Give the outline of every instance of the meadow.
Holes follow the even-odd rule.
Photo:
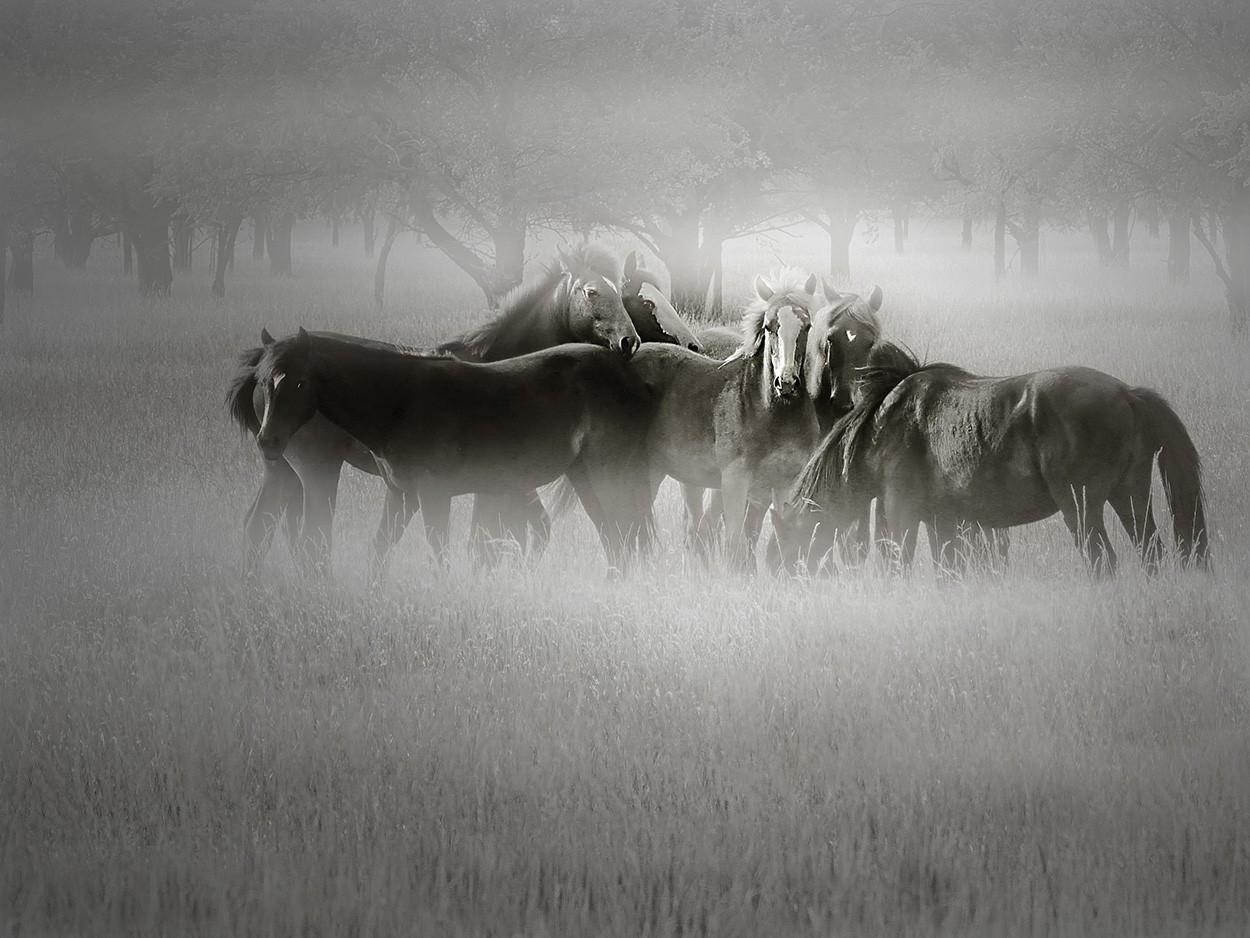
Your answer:
[[[1250,424],[1250,342],[1230,339],[1221,287],[1198,253],[1190,285],[1166,285],[1162,244],[1137,231],[1129,271],[1099,271],[1086,235],[1047,232],[1038,278],[994,283],[985,245],[963,254],[951,227],[916,220],[905,254],[862,234],[853,247],[854,290],[883,286],[886,332],[923,355],[997,375],[1080,362],[1163,392],[1187,424],[1204,459],[1215,570],[1201,575],[1169,563],[1148,580],[1117,529],[1122,571],[1110,582],[1091,581],[1058,518],[1016,532],[1007,570],[940,582],[927,559],[897,579],[876,568],[824,578],[739,577],[684,557],[677,492],[666,485],[656,506],[661,541],[649,566],[613,583],[581,509],[561,522],[543,559],[479,572],[462,552],[440,570],[413,527],[379,590],[365,588],[366,545],[382,509],[379,480],[344,471],[331,582],[304,583],[278,543],[255,583],[242,580],[242,519],[260,480],[260,455],[228,420],[221,402],[237,353],[270,332],[322,327],[417,344],[443,339],[484,319],[480,295],[435,254],[401,240],[392,256],[386,310],[372,308],[372,264],[349,236],[336,251],[315,222],[301,229],[293,279],[271,279],[242,243],[225,301],[211,302],[202,257],[165,303],[139,302],[113,245],[98,244],[86,271],[67,271],[42,252],[34,298],[12,298],[0,334],[0,934],[526,935],[1243,935],[1250,931]],[[727,298],[745,299],[751,277],[782,262],[821,270],[826,244],[801,234],[733,242],[726,255]],[[468,506],[457,504],[460,544]]]

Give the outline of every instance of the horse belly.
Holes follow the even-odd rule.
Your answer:
[[[401,457],[391,456],[390,461],[398,475],[408,477],[418,486],[432,482],[454,494],[481,492],[529,490],[553,481],[563,474],[579,453],[585,431],[565,420],[546,421],[535,426],[531,421],[504,420],[472,425],[460,422],[432,434],[424,445],[413,445]]]

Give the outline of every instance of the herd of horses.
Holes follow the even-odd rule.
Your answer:
[[[336,492],[344,462],[385,480],[385,507],[370,555],[370,580],[381,578],[392,549],[418,509],[432,550],[446,559],[451,498],[472,493],[471,539],[476,556],[489,563],[504,544],[541,554],[559,512],[544,505],[537,489],[559,479],[558,503],[578,499],[598,531],[611,572],[625,571],[646,553],[655,535],[652,505],[662,480],[672,476],[683,488],[687,546],[705,557],[723,525],[725,559],[734,569],[753,573],[764,518],[771,515],[770,567],[794,570],[861,563],[875,542],[896,570],[910,565],[923,522],[938,569],[958,574],[979,554],[1006,556],[1006,529],[1060,513],[1093,573],[1110,574],[1116,565],[1103,516],[1109,502],[1150,572],[1157,569],[1163,552],[1150,501],[1156,456],[1181,561],[1206,568],[1210,558],[1198,454],[1184,425],[1161,396],[1089,368],[1065,366],[1006,378],[979,377],[950,364],[921,364],[907,349],[882,337],[880,287],[861,298],[792,268],[758,278],[739,331],[716,325],[697,331],[683,320],[633,253],[623,263],[602,248],[587,246],[559,257],[535,282],[514,292],[487,325],[428,350],[343,335],[300,331],[243,352],[226,400],[234,420],[253,435],[264,457],[263,481],[245,520],[247,572],[254,573],[280,527],[302,569],[329,573]]]

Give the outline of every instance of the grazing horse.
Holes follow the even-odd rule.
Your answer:
[[[388,487],[386,509],[371,553],[371,580],[377,580],[393,547],[419,504],[428,538],[437,555],[444,556],[451,497],[462,493],[522,493],[567,474],[598,531],[611,568],[622,571],[649,535],[651,502],[643,442],[652,404],[645,386],[620,354],[585,344],[565,345],[497,363],[470,364],[449,356],[422,356],[333,336],[311,335],[302,329],[294,336],[265,342],[255,373],[262,400],[262,417],[256,440],[267,460],[280,458],[299,429],[317,413],[369,448]]]
[[[600,249],[587,247],[564,255],[533,284],[519,288],[504,300],[502,313],[480,328],[442,345],[440,350],[473,361],[494,361],[570,342],[583,342],[615,349],[627,357],[638,347],[638,335],[624,307],[617,283],[616,261]],[[245,569],[253,571],[268,548],[277,525],[284,520],[288,541],[297,562],[323,574],[329,571],[332,540],[332,522],[342,464],[347,462],[366,472],[378,474],[377,462],[367,448],[320,415],[314,416],[293,436],[281,459],[265,460],[262,484],[244,520],[247,539]],[[228,407],[236,422],[254,435],[260,428],[261,392],[254,373],[265,349],[255,348],[244,352],[227,396]],[[511,514],[512,529],[519,527],[521,544],[528,524],[539,544],[545,543],[548,521],[535,495],[523,503],[519,495],[502,507],[495,506],[496,515]]]
[[[803,372],[814,276],[805,285],[802,274],[788,269],[772,284],[760,276],[756,281],[757,300],[743,313],[743,337],[738,351],[723,363],[671,345],[645,345],[631,362],[656,397],[656,413],[647,435],[647,450],[654,491],[667,474],[697,493],[701,509],[702,488],[722,488],[730,563],[741,570],[754,570],[754,547],[766,509],[776,493],[784,492],[800,471],[818,441],[818,425],[812,401],[806,392]]]
[[[832,543],[827,531],[818,545],[811,541],[818,527],[834,529],[861,512],[872,497],[880,499],[879,532],[898,548],[896,568],[910,564],[921,521],[926,524],[933,558],[942,571],[959,571],[962,559],[956,545],[961,523],[996,528],[1031,523],[1059,512],[1095,574],[1112,573],[1116,560],[1104,523],[1104,504],[1110,503],[1151,573],[1159,566],[1161,547],[1150,503],[1152,470],[1155,453],[1173,516],[1173,529],[1182,559],[1206,568],[1209,558],[1199,456],[1183,423],[1162,397],[1150,389],[1130,387],[1108,374],[1082,367],[1061,367],[1013,377],[979,377],[950,364],[920,365],[910,352],[883,342],[858,386],[856,406],[834,426],[804,470],[784,508],[774,517],[788,560],[809,543],[819,550]]]

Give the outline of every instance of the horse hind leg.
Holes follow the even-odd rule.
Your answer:
[[[1063,493],[1051,493],[1059,505],[1061,513],[1078,549],[1085,558],[1091,572],[1099,578],[1113,575],[1117,565],[1116,555],[1110,543],[1104,520],[1105,498],[1074,487]]]
[[[1124,486],[1112,492],[1108,500],[1137,550],[1148,575],[1155,575],[1158,571],[1162,557],[1162,544],[1151,506],[1149,483],[1149,478],[1144,486]]]

